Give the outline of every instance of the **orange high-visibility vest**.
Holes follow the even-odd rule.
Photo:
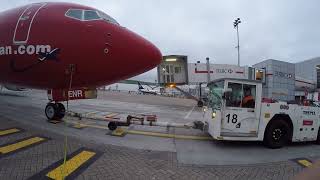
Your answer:
[[[254,97],[250,95],[243,98],[243,100],[242,105],[247,103],[248,101],[253,100],[255,100],[252,98]]]

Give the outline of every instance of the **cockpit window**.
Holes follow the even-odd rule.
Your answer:
[[[100,11],[92,10],[73,9],[69,9],[66,13],[65,15],[68,17],[82,21],[87,21],[100,20],[104,20],[110,23],[118,25],[120,24],[114,19],[110,16]]]
[[[84,20],[97,20],[101,19],[97,12],[93,10],[85,10],[84,13]]]
[[[114,19],[110,16],[100,11],[98,12],[101,18],[106,21],[114,24],[119,25],[119,23]]]
[[[67,17],[73,18],[78,20],[82,20],[82,15],[83,17],[82,13],[83,15],[83,11],[78,9],[69,9],[66,14]]]

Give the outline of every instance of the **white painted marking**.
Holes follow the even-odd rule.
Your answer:
[[[69,91],[69,97],[72,98],[78,98],[83,97],[83,95],[82,90],[72,90],[74,91]]]
[[[195,104],[193,107],[187,114],[184,118],[184,119],[188,119],[191,114],[193,111],[195,107]]]
[[[13,38],[13,43],[16,44],[26,44],[28,42],[31,28],[35,17],[37,15],[41,8],[42,8],[48,3],[38,3],[36,4],[32,4],[27,7],[22,13],[19,18],[16,25]],[[26,39],[23,41],[16,41],[16,34],[17,30],[20,20],[25,20],[29,19],[29,17],[26,19],[23,18],[24,13],[28,10],[33,6],[35,6],[36,5],[40,5],[40,6],[36,11],[32,18],[28,28],[28,31]],[[32,13],[29,10],[28,15]]]

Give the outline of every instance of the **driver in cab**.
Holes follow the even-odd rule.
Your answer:
[[[247,108],[254,108],[255,106],[255,101],[253,96],[252,95],[251,90],[250,88],[246,88],[245,90],[244,88],[244,96],[242,102],[242,106],[240,107]]]

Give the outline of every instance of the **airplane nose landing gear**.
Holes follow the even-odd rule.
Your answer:
[[[56,89],[48,90],[47,93],[49,101],[45,109],[45,114],[49,121],[56,120],[54,121],[59,121],[63,119],[65,115],[66,111],[66,109],[62,103],[57,103],[60,102],[81,99],[92,99],[97,98],[97,89],[82,88],[78,89],[74,89],[68,88],[70,89]]]
[[[45,109],[45,113],[47,118],[50,120],[61,120],[65,115],[65,108],[63,104],[61,103],[48,103]]]

